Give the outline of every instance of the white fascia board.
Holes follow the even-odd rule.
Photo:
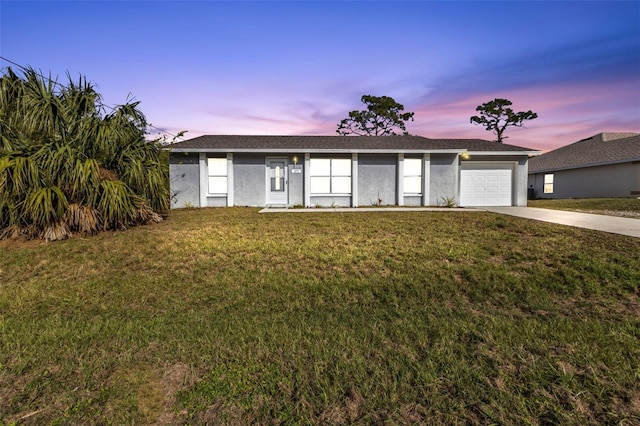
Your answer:
[[[169,150],[171,151],[169,152],[184,153],[218,153],[237,152],[239,151],[234,150],[230,150],[208,149],[186,148],[174,148]]]
[[[174,148],[170,152],[183,153],[226,153],[230,152],[235,153],[295,153],[326,154],[381,153],[397,154],[400,153],[428,154],[447,153],[459,154],[468,151],[465,149],[432,149],[410,150],[378,149],[380,150],[368,149],[281,149],[236,149],[232,148],[224,149],[213,149],[207,148],[203,149],[193,148]],[[493,152],[489,154],[495,155]]]
[[[539,151],[466,151],[471,156],[522,156],[524,155],[531,156],[539,155],[543,152]]]

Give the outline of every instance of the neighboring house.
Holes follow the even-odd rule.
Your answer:
[[[602,133],[530,159],[529,165],[529,188],[535,198],[584,198],[640,196],[640,133]]]
[[[230,136],[217,135],[199,137],[170,145],[171,207],[260,206],[369,206],[373,205],[436,206],[450,200],[461,206],[527,206],[527,168],[529,156],[538,155],[539,151],[485,140],[431,139],[414,136]]]

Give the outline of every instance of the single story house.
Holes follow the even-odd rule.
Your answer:
[[[531,159],[529,163],[529,173],[528,184],[535,198],[588,198],[640,196],[640,133],[601,133],[546,153]]]
[[[207,135],[172,144],[170,150],[171,207],[262,206],[369,206],[373,205],[436,206],[448,200],[462,206],[527,206],[527,169],[529,157],[540,153],[531,149],[478,139],[431,139],[415,136],[241,136]]]

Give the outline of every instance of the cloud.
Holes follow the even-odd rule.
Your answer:
[[[470,94],[490,94],[497,91],[512,91],[517,89],[552,85],[571,84],[578,82],[596,84],[622,78],[638,77],[640,73],[640,43],[636,36],[625,34],[592,39],[533,50],[524,50],[518,54],[505,57],[498,53],[489,57],[477,57],[471,60],[471,65],[456,70],[440,78],[425,82],[430,88],[422,98],[425,102],[431,100],[438,102],[442,100],[468,96]]]
[[[530,109],[538,113],[539,118],[525,123],[526,128],[511,128],[507,130],[508,143],[525,146],[545,151],[559,147],[598,133],[608,131],[640,131],[640,86],[638,77],[630,77],[625,79],[594,85],[578,81],[571,84],[565,83],[497,91],[494,96],[510,99],[514,104],[514,110],[518,111]],[[416,122],[410,126],[410,132],[429,137],[458,137],[491,139],[495,136],[481,127],[470,123],[469,118],[476,113],[475,107],[494,98],[476,94],[448,101],[438,102],[430,101],[416,106]]]
[[[245,75],[203,88],[175,88],[176,105],[182,105],[180,125],[187,129],[205,129],[204,133],[227,134],[315,134],[334,135],[337,123],[353,109],[363,109],[360,98],[363,94],[388,95],[405,105],[406,110],[416,112],[415,121],[406,125],[410,133],[439,138],[472,138],[493,139],[493,134],[468,122],[477,105],[498,97],[510,99],[516,111],[531,109],[539,114],[539,118],[527,123],[525,128],[512,128],[507,131],[507,142],[546,151],[604,131],[639,131],[640,115],[640,43],[635,35],[620,33],[610,36],[525,49],[514,55],[512,50],[479,57],[464,57],[457,61],[440,61],[437,69],[429,69],[429,61],[421,60],[417,66],[398,67],[396,62],[373,69],[366,68],[290,78],[276,78],[272,75],[259,74],[248,80]],[[177,129],[173,115],[167,117],[165,104],[162,118],[153,120]],[[197,131],[191,131],[188,136],[197,135]]]
[[[511,128],[507,130],[507,143],[547,151],[604,131],[640,131],[640,78],[634,76],[598,84],[580,81],[497,90],[491,93],[471,93],[464,96],[460,94],[449,99],[436,99],[432,98],[411,104],[405,104],[406,110],[415,112],[415,121],[407,123],[407,130],[411,133],[433,138],[468,138],[493,139],[494,135],[469,121],[477,106],[496,97],[503,97],[511,100],[516,111],[531,109],[539,114],[539,118],[526,123],[526,128]],[[166,127],[189,131],[188,138],[206,134],[335,135],[337,123],[346,116],[349,110],[361,108],[361,104],[348,105],[328,100],[330,96],[312,98],[308,100],[285,100],[288,96],[278,96],[279,102],[271,102],[268,98],[242,106],[242,99],[236,101],[233,106],[227,104],[207,108],[206,113],[181,117],[179,125],[171,124]]]

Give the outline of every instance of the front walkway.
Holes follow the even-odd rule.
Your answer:
[[[479,210],[466,208],[422,207],[340,207],[336,207],[304,208],[268,207],[259,211],[259,213],[319,213],[328,212],[332,213],[339,212],[418,212],[431,211],[435,212],[439,211],[444,212],[468,212],[477,211]]]
[[[482,209],[490,212],[547,222],[601,231],[640,238],[640,219],[629,218],[577,212],[537,208],[526,207],[483,207]]]
[[[484,211],[559,224],[607,232],[640,238],[640,219],[601,215],[595,214],[527,207],[489,207],[467,208],[399,207],[369,207],[349,208],[336,207],[338,208],[263,208],[259,213],[324,213],[347,212],[426,212],[463,212]]]

